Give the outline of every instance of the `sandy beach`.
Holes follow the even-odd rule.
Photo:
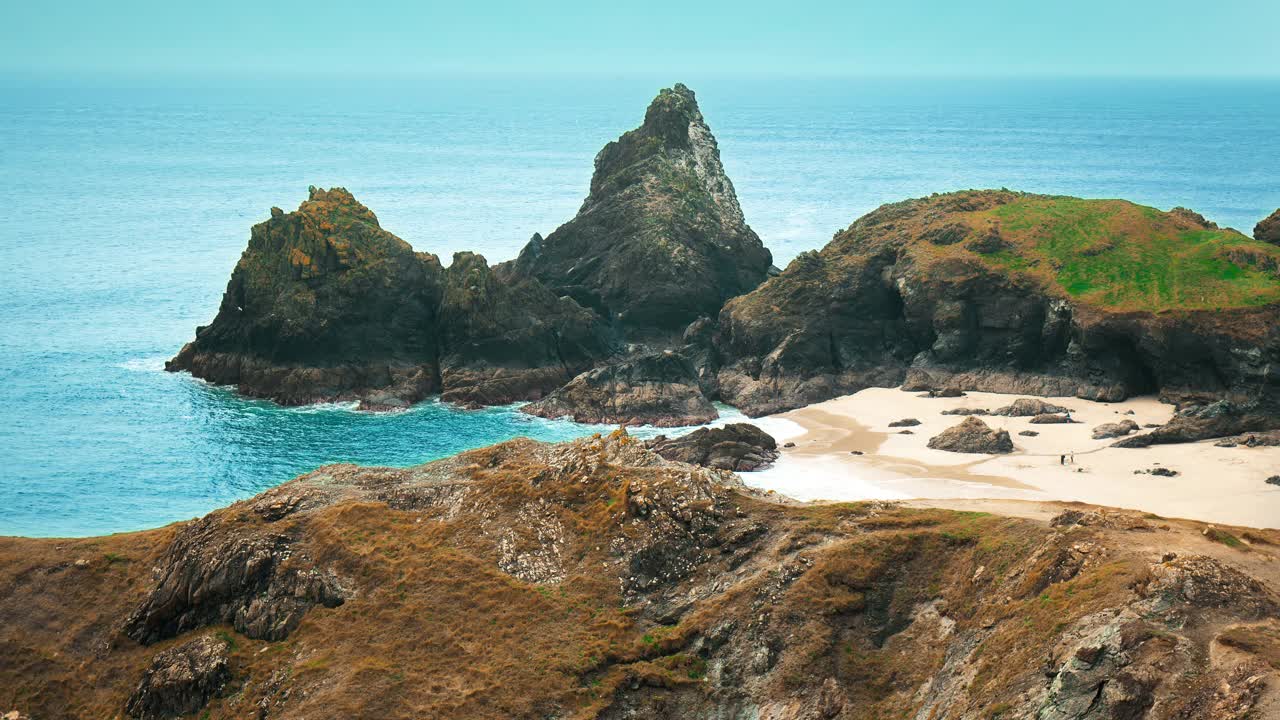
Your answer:
[[[941,412],[959,408],[997,409],[1020,396],[973,392],[954,398],[929,398],[896,389],[873,388],[822,403],[753,421],[784,443],[793,443],[770,469],[741,475],[748,485],[777,492],[803,501],[896,500],[931,500],[983,510],[982,500],[991,500],[992,510],[1009,501],[1075,501],[1139,510],[1163,516],[1256,527],[1280,528],[1280,487],[1265,483],[1266,477],[1280,473],[1280,448],[1215,447],[1212,441],[1137,449],[1109,448],[1115,439],[1091,439],[1095,426],[1129,419],[1141,425],[1164,423],[1174,409],[1150,396],[1105,404],[1073,398],[1044,398],[1048,402],[1070,408],[1074,424],[1030,424],[1031,417],[981,417],[990,427],[1007,429],[1016,448],[1008,455],[961,454],[926,448],[929,439],[965,418]],[[1174,478],[1135,472],[1161,467],[1178,472]],[[890,422],[914,417],[921,424],[906,428],[890,428]],[[1061,464],[1061,455],[1074,453],[1074,463]],[[1029,429],[1040,434],[1031,437],[1018,434]]]

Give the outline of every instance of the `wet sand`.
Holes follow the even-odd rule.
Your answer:
[[[1009,430],[1016,450],[1010,455],[971,455],[929,449],[925,446],[931,437],[963,420],[963,416],[942,415],[941,411],[958,408],[997,409],[1021,396],[972,392],[958,398],[926,398],[896,389],[875,388],[763,419],[758,422],[782,442],[793,442],[773,468],[742,475],[748,485],[781,493],[800,500],[935,499],[941,504],[961,500],[982,510],[980,500],[1075,501],[1139,510],[1163,516],[1258,527],[1280,528],[1280,487],[1264,483],[1267,476],[1280,474],[1280,448],[1218,448],[1211,441],[1137,449],[1111,448],[1114,439],[1093,440],[1090,433],[1097,425],[1131,419],[1140,425],[1164,423],[1172,416],[1172,407],[1147,396],[1118,403],[1102,403],[1072,398],[1044,398],[1048,402],[1069,408],[1078,424],[1032,425],[1029,418],[981,417],[988,425]],[[1137,471],[1162,466],[1179,472],[1176,478],[1133,473]],[[922,424],[907,428],[889,428],[889,422],[914,417]],[[1074,453],[1074,464],[1060,465],[1060,455]],[[1019,436],[1024,429],[1040,433],[1034,437]],[[998,501],[988,510],[1000,512]]]

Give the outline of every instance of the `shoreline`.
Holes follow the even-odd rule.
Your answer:
[[[1172,416],[1173,408],[1151,397],[1138,397],[1111,404],[1068,397],[1041,399],[1071,409],[1075,424],[1030,425],[1030,417],[981,416],[990,427],[1008,429],[1016,449],[1008,455],[964,454],[928,449],[928,439],[965,419],[963,415],[942,415],[941,411],[959,408],[996,409],[1024,396],[977,392],[954,398],[927,398],[895,388],[870,388],[860,392],[760,419],[768,426],[791,429],[776,436],[780,444],[794,442],[769,469],[741,475],[748,486],[807,502],[875,500],[899,500],[921,505],[957,503],[997,512],[1009,501],[1076,502],[1141,511],[1167,517],[1261,528],[1280,528],[1280,488],[1266,484],[1264,478],[1280,469],[1280,448],[1215,447],[1213,440],[1136,449],[1109,447],[1116,439],[1091,439],[1091,430],[1098,425],[1130,418],[1140,425],[1162,423]],[[1160,467],[1179,472],[1174,478],[1134,473]],[[890,421],[916,417],[921,425],[906,428],[889,428]],[[1060,465],[1060,454],[1075,453],[1075,464]],[[1017,434],[1024,429],[1039,432],[1034,438]]]

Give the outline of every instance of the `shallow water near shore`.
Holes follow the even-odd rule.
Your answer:
[[[73,395],[86,406],[77,413],[62,414],[50,406],[43,426],[26,428],[27,438],[39,433],[72,440],[76,454],[70,458],[40,458],[33,453],[48,442],[12,443],[7,460],[11,472],[20,468],[27,482],[4,484],[0,513],[0,534],[36,536],[81,536],[148,528],[204,514],[325,464],[343,462],[367,465],[410,466],[521,436],[554,443],[614,429],[610,426],[541,419],[519,411],[519,404],[469,411],[431,400],[401,412],[373,413],[355,411],[355,404],[328,404],[290,408],[237,396],[231,388],[214,386],[184,374],[165,373],[159,357],[123,361],[107,372],[118,377],[108,390],[97,386],[87,373]],[[636,437],[683,433],[688,429],[639,427],[629,430]],[[73,439],[77,425],[92,418],[93,428],[83,447]],[[736,410],[721,405],[722,422],[743,418]],[[128,407],[119,412],[93,412],[124,400]]]
[[[468,413],[430,402],[403,413],[375,416],[338,407],[283,409],[161,370],[162,365],[212,316],[252,224],[267,218],[270,206],[296,207],[310,185],[345,185],[378,215],[384,227],[445,261],[458,249],[481,251],[493,262],[511,259],[534,231],[546,233],[573,215],[585,194],[599,147],[638,124],[656,89],[680,80],[694,87],[750,222],[783,266],[799,252],[823,246],[834,232],[883,202],[959,188],[1004,186],[1031,191],[1129,199],[1163,208],[1182,204],[1244,231],[1280,204],[1280,83],[1273,81],[948,81],[757,80],[685,77],[653,79],[467,79],[370,88],[140,89],[0,90],[0,167],[8,181],[0,213],[0,319],[0,535],[87,535],[152,527],[199,515],[328,462],[409,465],[521,435],[560,441],[598,429],[532,418],[506,407]]]

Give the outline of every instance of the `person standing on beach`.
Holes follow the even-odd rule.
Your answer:
[[[1066,458],[1065,454],[1060,454],[1060,465],[1065,465],[1066,463]]]

